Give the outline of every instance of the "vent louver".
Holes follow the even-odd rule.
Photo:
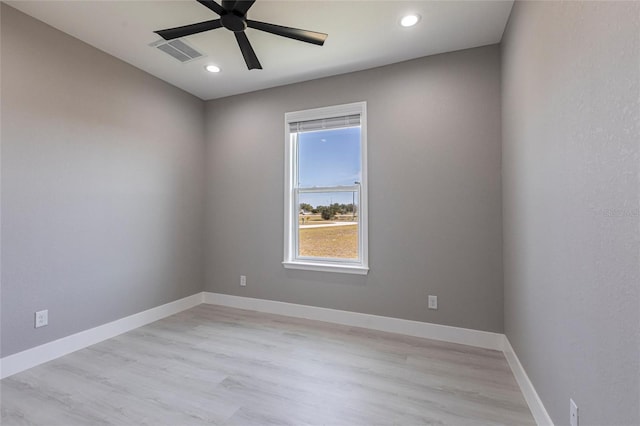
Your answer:
[[[150,46],[158,49],[183,63],[205,56],[180,39],[177,39],[169,41],[161,40],[150,44]]]

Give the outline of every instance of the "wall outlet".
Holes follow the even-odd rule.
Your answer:
[[[246,277],[245,275],[241,275],[240,278],[240,286],[246,286]]]
[[[576,404],[573,400],[574,399],[570,399],[570,426],[579,426],[579,423],[578,408]]]
[[[43,311],[39,311],[35,312],[35,328],[39,328],[48,325],[48,310],[41,310]]]
[[[436,310],[438,309],[438,305],[437,296],[433,295],[429,295],[428,298],[428,308],[431,309]]]

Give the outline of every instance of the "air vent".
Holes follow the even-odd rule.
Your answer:
[[[150,46],[158,49],[183,63],[202,57],[203,55],[192,47],[188,45],[185,41],[178,39],[168,41],[160,40],[150,44]]]

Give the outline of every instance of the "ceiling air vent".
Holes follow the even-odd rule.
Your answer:
[[[172,41],[159,40],[149,45],[158,49],[183,63],[202,57],[204,55],[199,52],[180,39],[170,40]]]

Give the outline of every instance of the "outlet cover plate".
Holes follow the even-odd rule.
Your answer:
[[[436,310],[438,309],[438,305],[437,296],[433,295],[429,295],[428,298],[428,308],[431,309]]]
[[[579,426],[578,408],[576,404],[573,400],[574,399],[570,399],[570,426]]]
[[[48,310],[43,310],[35,312],[35,328],[39,328],[48,325]]]

